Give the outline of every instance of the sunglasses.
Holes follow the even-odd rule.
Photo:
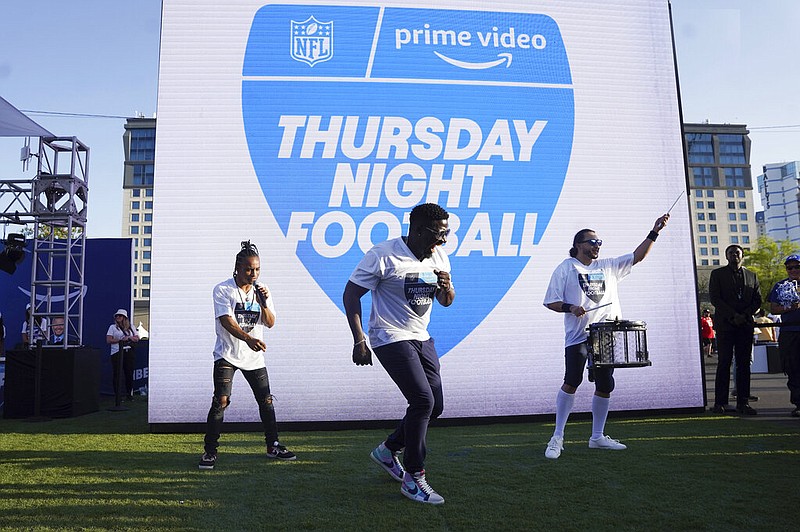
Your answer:
[[[588,243],[592,246],[595,247],[601,247],[603,243],[604,242],[600,239],[587,239],[589,240],[584,240],[577,243]]]
[[[438,240],[445,240],[450,233],[450,229],[447,229],[438,231],[425,226],[425,229],[432,233],[437,239]]]
[[[791,266],[787,265],[785,267],[787,271],[798,270],[800,270],[800,265],[793,265]]]

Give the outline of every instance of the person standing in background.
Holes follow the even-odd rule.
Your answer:
[[[794,417],[800,417],[800,296],[798,292],[798,282],[800,282],[800,255],[792,254],[785,259],[785,266],[788,277],[776,283],[773,287],[768,297],[772,314],[780,315],[783,323],[778,340],[780,358],[784,374],[787,375],[787,386],[790,392],[790,402],[796,407],[790,414]]]
[[[25,320],[22,326],[21,332],[22,340],[25,349],[31,348],[32,350],[35,347],[38,340],[42,340],[43,342],[47,339],[48,321],[47,319],[40,316],[34,316],[31,333],[29,335],[29,325],[31,321],[31,305],[27,303],[25,313]]]
[[[710,300],[715,309],[718,357],[718,362],[715,379],[715,397],[712,409],[713,413],[725,413],[730,385],[730,375],[732,360],[736,358],[736,375],[737,403],[736,412],[747,415],[754,415],[758,412],[749,405],[750,389],[750,364],[753,344],[754,314],[759,308],[762,301],[758,279],[754,273],[743,266],[743,250],[739,245],[729,245],[725,252],[729,265],[712,270],[709,280],[709,292]]]
[[[113,383],[115,394],[119,399],[121,393],[125,401],[132,401],[133,385],[133,374],[135,363],[134,345],[139,339],[136,333],[131,327],[126,309],[118,309],[115,314],[113,323],[109,326],[106,339],[110,347]]]
[[[756,339],[755,339],[757,343],[772,343],[777,342],[776,332],[776,328],[771,326],[774,323],[772,319],[764,314],[763,310],[759,309],[756,313],[754,319],[755,323],[758,327],[753,331],[758,331]],[[770,326],[764,326],[769,324]]]
[[[712,353],[713,343],[715,336],[713,320],[711,316],[710,309],[706,308],[703,311],[701,319],[701,337],[703,352],[706,357],[712,357]]]
[[[62,345],[64,341],[65,335],[65,319],[61,316],[52,317],[51,332],[49,336],[47,344],[50,345]]]

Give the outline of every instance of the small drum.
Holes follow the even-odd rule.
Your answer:
[[[642,367],[651,365],[647,349],[646,330],[646,323],[642,321],[611,320],[594,323],[589,326],[589,352],[591,365],[595,367]]]

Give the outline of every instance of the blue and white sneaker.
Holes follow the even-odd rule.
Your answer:
[[[444,503],[444,498],[434,491],[426,481],[424,470],[416,473],[405,472],[401,486],[401,493],[405,496],[414,501],[436,505]]]
[[[398,452],[393,452],[386,447],[384,443],[382,443],[370,453],[370,458],[390,475],[395,480],[402,483],[405,471],[398,458]]]

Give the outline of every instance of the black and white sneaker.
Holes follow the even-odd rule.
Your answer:
[[[267,457],[271,459],[276,459],[280,460],[291,461],[296,460],[296,455],[292,452],[288,450],[285,446],[279,444],[276,440],[272,445],[267,445]]]
[[[217,456],[216,454],[204,453],[201,458],[198,466],[200,470],[212,470],[214,469]]]

